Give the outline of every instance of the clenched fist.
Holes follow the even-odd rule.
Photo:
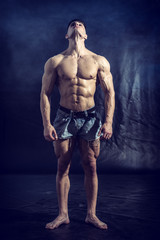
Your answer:
[[[58,137],[55,129],[52,125],[48,125],[50,126],[44,127],[44,138],[48,141],[54,141],[58,139]]]

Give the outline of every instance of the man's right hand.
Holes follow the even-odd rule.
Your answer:
[[[58,139],[58,138],[55,128],[51,125],[44,128],[44,138],[48,141],[54,141]]]

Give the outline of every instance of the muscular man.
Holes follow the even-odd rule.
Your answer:
[[[41,98],[41,103],[40,103],[44,129],[44,136],[47,141],[53,141],[55,154],[58,160],[58,165],[57,169],[56,182],[59,210],[59,214],[57,218],[50,223],[46,224],[46,228],[50,229],[54,229],[58,227],[62,224],[67,224],[70,222],[68,214],[68,196],[70,185],[69,176],[68,176],[70,167],[72,154],[76,140],[77,140],[82,158],[82,164],[85,175],[85,185],[87,200],[87,215],[85,221],[101,229],[107,229],[107,224],[99,220],[96,214],[96,208],[98,185],[98,181],[96,169],[96,160],[99,154],[100,148],[100,138],[106,140],[111,138],[112,134],[112,124],[115,105],[115,96],[112,78],[109,62],[105,58],[90,51],[85,46],[85,41],[87,38],[85,25],[83,21],[76,19],[69,22],[66,38],[69,42],[68,48],[63,52],[49,59],[46,63],[42,81]],[[95,111],[94,94],[98,83],[100,83],[105,95],[105,119],[103,126]],[[55,119],[53,125],[51,125],[50,118],[50,96],[56,83],[60,93],[60,105]]]

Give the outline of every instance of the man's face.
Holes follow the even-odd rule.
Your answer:
[[[83,24],[83,23],[76,21],[74,21],[69,25],[68,30],[66,36],[66,38],[71,38],[74,33],[75,35],[75,32],[78,32],[81,37],[85,39],[87,39],[86,30]]]

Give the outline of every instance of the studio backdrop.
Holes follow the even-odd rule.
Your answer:
[[[43,129],[40,111],[40,99],[41,81],[45,62],[51,57],[65,50],[69,44],[65,37],[68,23],[71,19],[80,18],[86,22],[88,38],[86,42],[86,47],[97,54],[102,55],[110,62],[115,90],[116,104],[113,127],[113,136],[109,141],[101,142],[101,152],[97,162],[99,172],[137,171],[160,170],[159,151],[160,135],[160,36],[159,32],[160,26],[160,5],[159,1],[132,0],[128,1],[123,0],[89,1],[41,1],[8,0],[1,2],[1,18],[0,29],[1,53],[0,110],[1,115],[0,119],[1,133],[0,137],[1,157],[0,169],[1,173],[55,173],[57,164],[53,149],[52,143],[46,142],[43,136]],[[95,97],[96,106],[103,120],[104,116],[104,95],[99,85]],[[59,101],[59,92],[55,86],[52,96],[51,120],[54,120]],[[79,152],[76,148],[73,158],[71,171],[75,173],[82,172]]]

